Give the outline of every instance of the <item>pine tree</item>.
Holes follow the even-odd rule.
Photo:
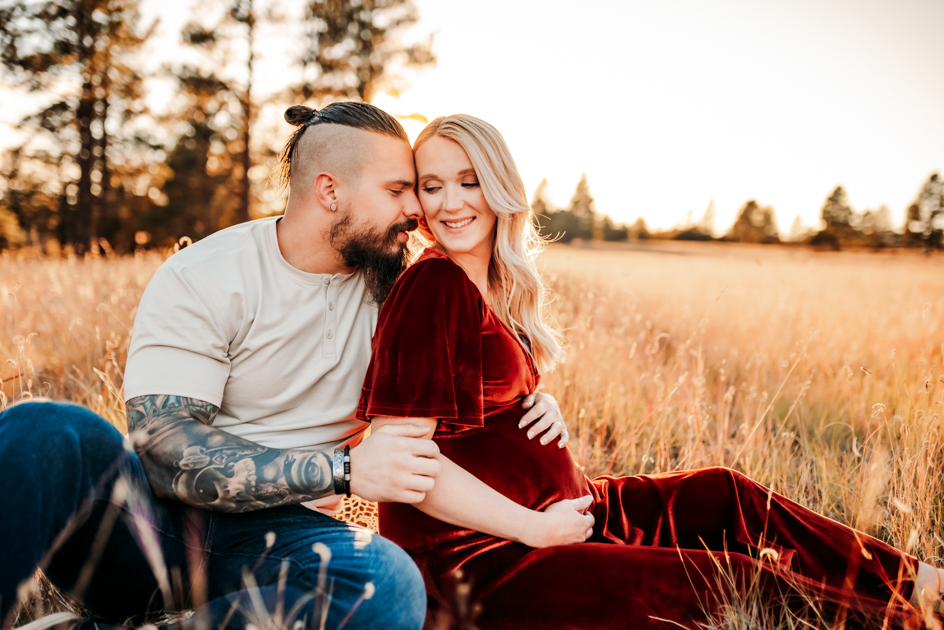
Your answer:
[[[808,230],[804,225],[799,215],[797,215],[792,224],[787,240],[794,242],[802,241],[807,236]]]
[[[420,67],[436,63],[432,49],[432,38],[426,43],[404,45],[398,39],[398,34],[418,21],[418,15],[411,0],[315,0],[308,2],[304,20],[308,39],[307,51],[299,58],[303,69],[303,82],[294,88],[295,94],[303,100],[315,99],[320,101],[329,98],[370,102],[379,93],[385,91],[396,93],[404,86],[396,73],[397,67]]]
[[[629,227],[628,235],[628,239],[632,241],[637,240],[650,238],[648,227],[644,219],[640,217]]]
[[[821,210],[821,217],[825,227],[810,242],[815,245],[827,247],[838,251],[844,246],[859,244],[863,244],[863,238],[858,229],[861,219],[849,205],[846,192],[842,186],[837,186],[827,198]]]
[[[555,209],[550,200],[547,189],[548,183],[545,177],[539,184],[534,193],[530,206],[533,214],[536,218],[548,216],[553,213]]]
[[[922,187],[916,200],[909,209],[909,223],[905,229],[920,236],[924,251],[929,254],[932,249],[944,247],[944,180],[937,173],[933,173]]]
[[[773,208],[769,206],[760,206],[756,200],[750,200],[742,206],[737,218],[728,234],[728,238],[739,242],[752,243],[775,243],[780,242]]]
[[[227,0],[215,11],[201,21],[191,21],[183,29],[182,38],[185,44],[203,53],[203,62],[177,69],[176,73],[183,89],[192,93],[194,87],[201,90],[204,85],[211,84],[218,90],[220,107],[226,110],[226,115],[217,118],[226,122],[216,139],[217,144],[221,142],[226,146],[227,160],[231,166],[232,185],[237,192],[234,216],[219,221],[221,227],[250,220],[253,199],[250,172],[253,161],[253,138],[256,104],[253,88],[255,77],[255,42],[257,35],[257,9],[252,0]],[[219,71],[224,68],[240,68],[234,77],[224,77]]]
[[[716,218],[714,200],[711,200],[708,205],[701,219],[695,228],[702,234],[709,237],[713,236],[714,232],[715,216]]]
[[[828,198],[827,198],[821,211],[821,216],[828,230],[847,227],[851,225],[853,214],[851,207],[848,204],[846,192],[842,186],[837,186]]]
[[[602,240],[602,226],[597,220],[595,202],[590,190],[586,174],[583,174],[569,203],[568,209],[575,221],[576,232],[572,237],[586,239]]]
[[[118,218],[106,216],[106,210],[117,206],[108,202],[113,182],[111,163],[121,152],[123,142],[135,143],[135,139],[112,136],[112,130],[128,129],[130,120],[144,111],[142,79],[132,62],[154,29],[139,30],[139,0],[50,0],[29,3],[4,1],[0,6],[0,52],[6,77],[14,86],[32,91],[50,91],[56,95],[52,103],[20,123],[28,136],[18,152],[11,153],[8,169],[34,171],[28,176],[45,181],[40,189],[43,195],[58,197],[54,213],[61,238],[74,242],[79,253],[100,237]],[[53,136],[53,151],[29,143],[41,134]],[[45,203],[40,197],[34,200],[23,198],[25,212]]]
[[[169,173],[162,190],[167,202],[155,203],[141,219],[140,229],[149,233],[151,245],[170,246],[184,235],[197,240],[239,221],[241,196],[232,192],[240,190],[241,171],[237,167],[241,156],[238,129],[233,127],[230,112],[240,112],[238,103],[223,81],[214,74],[205,75],[184,71],[178,77],[183,106],[176,114],[180,118],[185,130],[171,147],[164,167]]]

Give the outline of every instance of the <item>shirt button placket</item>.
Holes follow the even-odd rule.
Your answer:
[[[332,282],[330,278],[325,278],[326,290],[326,294],[327,310],[325,338],[326,354],[332,357],[336,357],[336,316],[334,310],[334,305],[336,301],[337,291],[337,282]]]

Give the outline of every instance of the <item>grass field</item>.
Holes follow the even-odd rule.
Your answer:
[[[734,467],[802,504],[865,531],[940,566],[944,550],[944,445],[940,436],[944,411],[944,259],[909,254],[817,253],[802,249],[709,244],[671,244],[603,250],[552,246],[541,260],[554,300],[550,311],[566,330],[568,359],[543,379],[544,390],[556,396],[575,435],[571,446],[588,475],[667,471],[714,465]],[[68,260],[16,259],[5,253],[0,260],[0,378],[4,379],[0,407],[29,396],[72,400],[92,408],[124,431],[121,380],[137,300],[162,258],[157,255],[118,259]]]

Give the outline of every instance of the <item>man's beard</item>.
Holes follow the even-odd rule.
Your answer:
[[[381,228],[373,229],[366,227],[356,231],[352,225],[352,213],[349,212],[332,225],[329,234],[329,242],[339,253],[345,265],[359,268],[364,274],[365,284],[373,302],[380,306],[385,301],[400,274],[405,270],[408,260],[408,250],[407,243],[399,243],[399,232],[407,232],[417,229],[418,223],[416,219],[408,219],[396,224],[385,230]]]

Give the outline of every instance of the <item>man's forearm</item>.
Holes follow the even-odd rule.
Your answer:
[[[333,494],[332,459],[329,452],[268,448],[210,426],[219,411],[217,407],[196,399],[175,396],[155,395],[138,397],[127,401],[127,413],[132,443],[144,466],[151,487],[158,496],[177,499],[194,506],[221,511],[242,512],[307,501]]]

